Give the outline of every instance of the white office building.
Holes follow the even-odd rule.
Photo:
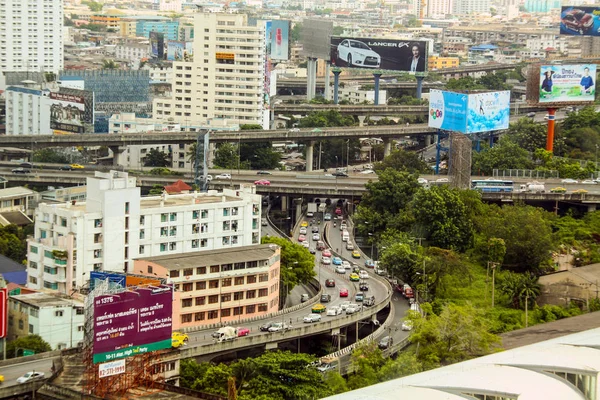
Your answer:
[[[46,90],[40,90],[14,86],[8,86],[5,92],[6,116],[6,135],[45,135],[52,134],[50,127],[50,108],[51,102],[49,97],[50,91]]]
[[[47,288],[68,294],[85,286],[91,271],[106,271],[129,272],[133,270],[133,260],[137,258],[221,249],[258,244],[260,240],[261,196],[256,194],[254,186],[242,186],[239,190],[225,189],[221,192],[194,193],[141,197],[135,178],[124,172],[112,171],[108,173],[96,172],[95,177],[87,177],[87,201],[58,204],[41,203],[36,210],[34,237],[28,240],[28,287],[36,289]]]
[[[490,0],[454,0],[453,9],[453,13],[457,15],[472,14],[489,14],[490,12],[491,3]]]
[[[9,71],[21,71],[52,72],[57,74],[63,67],[63,0],[26,0],[22,1],[8,0],[1,0],[0,5],[0,72]]]
[[[139,61],[146,58],[150,58],[150,47],[149,43],[126,43],[124,44],[116,45],[114,49],[115,53],[114,55],[117,60],[134,61]]]
[[[426,2],[427,10],[427,17],[434,18],[444,18],[448,15],[452,14],[453,10],[453,6],[454,0],[429,0]]]
[[[248,26],[247,15],[239,14],[209,13],[200,13],[195,15],[194,23],[195,35],[193,45],[194,62],[173,62],[172,97],[153,99],[153,118],[184,124],[205,124],[212,119],[223,119],[236,124],[260,124],[264,126],[265,115],[263,110],[264,74],[264,28],[257,26]]]

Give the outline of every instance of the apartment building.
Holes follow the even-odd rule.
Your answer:
[[[193,44],[194,62],[173,62],[173,73],[172,96],[168,98],[158,98],[153,101],[153,118],[182,123],[203,124],[212,119],[219,118],[235,124],[263,124],[265,113],[263,109],[264,73],[264,36],[263,27],[249,26],[247,16],[242,14],[200,13],[195,15],[194,24],[195,38]]]
[[[427,17],[436,18],[443,18],[447,16],[452,14],[453,10],[453,6],[454,0],[428,0],[426,3],[427,10],[426,15]]]
[[[0,1],[0,72],[11,71],[38,71],[58,73],[63,67],[64,50],[63,45],[63,2],[59,0],[35,0],[13,1]]]
[[[279,302],[280,258],[280,247],[272,244],[239,247],[235,249],[224,249],[137,259],[134,263],[134,273],[167,277],[175,286],[173,309],[173,329],[201,326],[218,322],[225,323],[262,315],[277,311]]]
[[[155,16],[157,17],[136,17],[136,36],[141,37],[148,38],[150,32],[154,31],[163,34],[165,40],[178,40],[179,34],[179,20],[171,20],[165,17]]]
[[[115,45],[115,57],[117,60],[138,61],[144,59],[150,58],[150,47],[149,43],[124,43],[126,44]]]
[[[10,221],[11,214],[24,214],[28,216],[32,216],[38,200],[40,196],[37,192],[27,188],[18,186],[20,187],[15,187],[0,189],[0,224],[5,225],[5,222],[12,223],[10,222],[20,225],[17,221]],[[3,221],[7,219],[9,221]]]
[[[260,243],[260,230],[261,196],[255,194],[255,186],[242,186],[239,190],[226,189],[221,192],[193,193],[142,197],[135,177],[130,177],[124,172],[112,171],[108,173],[96,172],[95,177],[87,177],[87,201],[58,204],[40,203],[36,211],[34,237],[28,240],[28,287],[36,289],[44,288],[66,293],[81,289],[86,283],[91,271],[108,271],[131,272],[134,258],[241,247]]]
[[[453,0],[453,14],[457,15],[472,14],[490,14],[491,0]]]
[[[14,86],[8,86],[5,92],[6,116],[6,135],[45,135],[52,134],[50,127],[50,91]]]
[[[8,324],[7,335],[8,341],[34,334],[41,336],[55,350],[75,347],[83,341],[84,328],[84,303],[80,300],[74,298],[47,293],[30,293],[10,296],[8,300]]]
[[[449,68],[454,68],[458,67],[460,63],[460,58],[456,57],[429,56],[427,62],[428,60],[428,70],[435,70]]]

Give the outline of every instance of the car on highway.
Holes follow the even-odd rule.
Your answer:
[[[580,183],[585,184],[590,184],[594,185],[599,183],[598,182],[594,180],[588,179],[589,180],[585,180]]]
[[[356,250],[355,249],[352,253],[352,257],[356,259],[359,259],[361,256],[360,252],[359,252]]]
[[[315,241],[319,241],[320,239],[320,234],[318,233],[314,233],[312,237],[312,240]]]
[[[404,320],[402,324],[402,330],[404,331],[408,331],[412,330],[413,326],[413,322],[410,320]]]
[[[308,227],[308,221],[302,221],[300,226],[303,227]]]
[[[216,175],[215,178],[216,179],[231,179],[231,175],[227,173],[221,173],[223,174]]]
[[[351,269],[351,265],[348,261],[344,260],[343,260],[341,265],[346,269]]]
[[[325,213],[324,218],[325,221],[330,221],[332,218],[331,214],[329,213]]]
[[[362,307],[360,305],[353,303],[352,303],[348,305],[348,306],[345,310],[346,314],[352,314],[360,311]]]
[[[32,171],[31,170],[20,167],[18,168],[13,169],[10,171],[14,174],[28,174]]]
[[[268,223],[267,218],[262,218],[261,221],[261,225],[264,226],[268,226]]]
[[[584,189],[578,189],[571,192],[574,194],[584,194],[588,193],[588,191]]]
[[[323,241],[318,241],[316,245],[317,250],[322,251],[326,249],[325,245]]]
[[[335,287],[336,285],[335,280],[333,279],[326,279],[325,284],[326,287]]]
[[[347,225],[343,220],[340,225],[339,230],[342,231],[347,230]]]
[[[349,278],[351,282],[352,281],[359,281],[360,279],[359,275],[355,273],[351,273]]]
[[[337,257],[333,257],[332,262],[335,265],[342,265],[342,260],[341,258],[336,256]]]
[[[375,266],[375,264],[373,260],[369,259],[365,261],[365,267],[370,268],[374,268]]]
[[[565,30],[580,33],[578,34],[583,35],[589,31],[593,27],[594,23],[594,16],[580,9],[574,8],[564,14],[561,19],[561,23]]]
[[[328,309],[326,313],[327,316],[336,316],[342,314],[342,312],[343,312],[341,308],[336,306],[333,306]]]
[[[309,294],[305,293],[301,295],[301,303],[303,303],[309,300]]]
[[[301,227],[299,230],[299,234],[306,235],[307,233],[307,227]]]
[[[20,384],[38,380],[40,380],[44,379],[45,375],[43,372],[36,371],[32,371],[26,373],[20,377],[15,380]]]
[[[575,184],[580,183],[577,180],[569,178],[561,180],[561,183],[570,184]]]
[[[341,288],[339,291],[339,296],[342,297],[348,297],[349,293],[347,288]]]
[[[254,184],[258,186],[270,186],[271,184],[272,183],[268,180],[264,179],[262,179],[254,181]]]
[[[361,279],[367,279],[369,278],[369,274],[366,271],[362,270],[359,273],[360,280]]]
[[[336,207],[335,212],[336,215],[338,216],[342,215],[342,209],[340,207]]]
[[[23,162],[19,164],[19,166],[27,169],[33,169],[34,167],[34,165],[30,162]]]
[[[342,266],[338,266],[335,268],[335,272],[341,274],[345,274],[346,272],[346,271]]]
[[[392,346],[393,342],[393,340],[391,336],[386,336],[380,340],[378,344],[378,347],[381,349],[387,349]]]
[[[323,303],[327,303],[331,301],[331,295],[326,293],[323,293],[320,298],[320,302]]]
[[[312,212],[307,212],[307,217],[313,217],[314,215],[314,213]]]
[[[363,305],[366,307],[369,307],[374,305],[375,303],[375,296],[366,296],[363,301]]]
[[[70,171],[71,171],[74,169],[70,166],[72,165],[63,165],[59,167],[59,170]]]
[[[352,244],[349,240],[346,244],[346,250],[354,250],[354,247],[353,242]]]
[[[549,190],[551,191],[549,192],[554,193],[563,193],[563,194],[567,192],[567,189],[563,187],[556,187]]]
[[[84,166],[79,164],[74,163],[69,165],[74,169],[82,169],[86,168]]]
[[[259,327],[260,331],[269,331],[269,327],[270,328],[276,323],[274,322],[266,322],[266,323],[262,325]]]
[[[342,301],[344,302],[340,303],[339,307],[344,311],[349,307],[351,303],[349,302],[351,301]]]
[[[272,173],[268,171],[262,170],[260,171],[259,172],[258,170],[257,175],[272,175]]]
[[[331,257],[332,255],[331,250],[329,249],[324,249],[322,252],[322,256],[325,257]]]
[[[313,247],[309,247],[309,252],[312,254],[316,254],[316,249]]]
[[[296,133],[296,132],[300,132],[300,129],[298,128],[293,128],[289,129],[289,132]]]
[[[357,292],[355,296],[355,301],[358,302],[362,302],[364,299],[364,293],[362,292]]]
[[[321,320],[321,316],[320,314],[316,314],[312,313],[308,315],[307,315],[303,318],[303,322],[306,323],[320,322]]]
[[[327,257],[322,257],[322,261],[321,259],[322,264],[326,265],[330,265],[331,263],[331,258]]]
[[[298,238],[299,243],[300,242],[302,242],[306,241],[306,239],[305,235],[301,234],[300,234]]]
[[[333,173],[332,176],[337,177],[348,177],[348,174],[344,172],[341,172],[337,171]]]
[[[307,241],[302,242],[301,244],[303,247],[308,249],[310,247],[310,243]]]
[[[268,328],[269,333],[270,332],[274,332],[285,331],[291,329],[291,326],[285,323],[279,322],[274,322],[271,327]]]
[[[242,337],[247,336],[250,334],[250,329],[248,328],[242,327],[238,327],[237,329],[237,333],[238,337]]]
[[[534,112],[530,112],[525,115],[529,118],[534,118],[536,115],[536,113]]]
[[[319,233],[319,227],[317,226],[312,226],[311,228],[311,232],[314,233]]]
[[[324,304],[316,303],[318,304],[313,305],[311,309],[312,313],[322,313],[326,311],[326,306],[322,305]]]
[[[374,171],[370,169],[366,169],[368,170],[364,170],[359,173],[361,174],[375,174],[375,171]]]

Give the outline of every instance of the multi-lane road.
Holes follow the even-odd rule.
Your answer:
[[[53,358],[47,358],[39,360],[23,362],[0,367],[0,375],[4,375],[4,382],[1,387],[4,388],[10,386],[19,385],[16,381],[16,379],[28,372],[32,371],[43,372],[47,378],[52,374],[51,370],[53,362],[57,361],[58,357]]]

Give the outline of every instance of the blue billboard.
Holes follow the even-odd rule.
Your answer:
[[[270,52],[271,59],[274,60],[285,61],[289,59],[289,41],[290,21],[284,20],[272,20],[270,30],[271,41]]]
[[[106,281],[108,278],[109,284],[109,288],[126,288],[126,277],[124,274],[116,273],[112,273],[100,271],[91,271],[90,274],[90,291],[94,290],[95,286],[101,282],[97,281]]]
[[[579,6],[575,7],[571,6],[563,6],[561,12],[560,34],[566,35],[585,36],[600,36],[600,19],[598,18],[600,15],[600,7],[596,6]]]
[[[510,91],[471,93],[459,93],[431,89],[430,93],[429,114],[429,127],[469,134],[474,133],[508,129],[510,113]]]

